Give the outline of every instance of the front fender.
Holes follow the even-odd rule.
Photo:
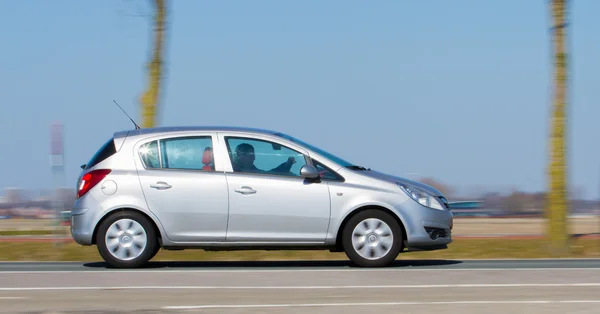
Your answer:
[[[399,221],[404,232],[405,237],[411,233],[407,229],[406,218],[403,213],[395,208],[395,207],[383,202],[371,201],[369,202],[362,202],[354,205],[350,207],[346,211],[331,222],[330,226],[331,226],[327,241],[327,243],[331,245],[336,244],[341,231],[344,225],[352,216],[361,211],[367,209],[380,209],[394,216]]]

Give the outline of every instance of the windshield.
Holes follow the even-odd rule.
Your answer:
[[[353,163],[351,163],[334,155],[316,147],[300,140],[288,135],[281,133],[276,133],[275,135],[286,139],[296,143],[305,147],[321,155],[342,166],[342,167],[346,167],[353,166]]]

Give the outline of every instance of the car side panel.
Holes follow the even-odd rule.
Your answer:
[[[227,183],[225,175],[222,171],[209,171],[170,169],[146,169],[140,159],[135,152],[140,145],[157,139],[174,138],[182,136],[211,136],[213,147],[217,141],[213,132],[192,132],[184,134],[166,134],[158,136],[145,138],[134,145],[134,158],[138,171],[138,176],[141,187],[144,194],[147,206],[158,218],[164,227],[164,232],[171,241],[179,243],[219,242],[225,241],[228,218],[228,198]],[[159,182],[164,182],[170,185],[170,189],[157,189],[150,187]]]
[[[338,232],[342,226],[344,219],[360,208],[375,206],[388,209],[397,216],[404,226],[408,246],[422,246],[443,245],[452,242],[450,233],[445,237],[441,237],[435,240],[430,239],[425,227],[432,227],[443,228],[450,232],[453,216],[449,210],[440,210],[428,208],[419,204],[404,194],[392,184],[387,184],[380,182],[369,182],[370,179],[362,177],[358,178],[345,174],[346,177],[352,177],[352,179],[343,183],[335,182],[329,183],[332,197],[332,208],[331,227],[328,233],[327,243],[331,245],[335,243]]]
[[[400,219],[404,223],[407,219],[402,212],[396,210],[396,206],[400,206],[405,201],[409,200],[408,196],[404,198],[401,194],[382,188],[378,188],[366,184],[360,184],[348,182],[334,182],[329,182],[331,197],[331,207],[332,213],[330,223],[330,229],[327,235],[327,244],[334,245],[339,230],[344,219],[356,209],[369,206],[376,206],[386,208],[393,211]]]
[[[306,151],[294,144],[276,137],[253,134],[241,134],[225,132],[218,132],[219,146],[215,145],[215,159],[220,161],[219,169],[225,172],[227,176],[229,193],[229,220],[227,234],[227,242],[239,242],[272,244],[299,243],[308,244],[323,243],[329,226],[330,210],[330,196],[327,182],[313,183],[307,183],[303,178],[271,175],[262,175],[243,173],[234,173],[225,140],[226,136],[248,136],[254,139],[265,140],[281,144],[306,155]],[[248,195],[241,194],[236,191],[245,186],[251,187],[257,193]]]
[[[227,242],[292,243],[323,243],[329,225],[330,209],[330,197],[327,183],[306,183],[300,178],[280,177],[230,173],[228,177],[230,201],[230,213],[227,234]],[[256,190],[256,194],[244,195],[235,191],[245,186]]]
[[[130,157],[127,147],[116,154],[101,162],[90,170],[97,169],[111,169],[111,173],[101,182],[94,187],[85,195],[75,201],[72,212],[72,235],[78,243],[85,245],[90,245],[92,241],[92,233],[101,219],[114,210],[125,209],[133,209],[141,212],[149,216],[157,226],[162,236],[164,237],[163,229],[161,223],[147,208],[144,196],[140,187],[134,162]]]
[[[161,170],[141,170],[139,178],[150,210],[161,220],[168,238],[177,242],[220,242],[225,240],[228,217],[228,196],[226,179],[224,173],[212,172],[196,172]],[[157,182],[165,182],[173,187],[163,190],[150,187]]]

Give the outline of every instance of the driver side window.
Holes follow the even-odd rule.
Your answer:
[[[273,142],[257,139],[238,137],[225,137],[225,141],[229,152],[230,159],[234,172],[267,174],[289,176],[300,177],[300,170],[306,163],[305,156],[301,153]]]

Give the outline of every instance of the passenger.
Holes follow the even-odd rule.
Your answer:
[[[213,154],[212,147],[206,147],[202,154],[202,158],[201,161],[203,164],[202,170],[207,171],[214,171],[214,158]]]
[[[289,173],[292,166],[296,161],[294,157],[289,157],[287,161],[281,164],[277,167],[268,171],[262,170],[257,168],[254,164],[255,156],[254,151],[254,147],[247,143],[242,143],[236,147],[235,154],[232,165],[235,172],[245,172],[268,173],[274,172],[277,173]]]

